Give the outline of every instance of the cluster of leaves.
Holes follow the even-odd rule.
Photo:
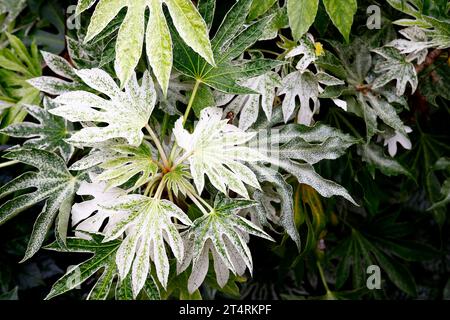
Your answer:
[[[82,19],[78,30],[67,35],[64,58],[55,50],[38,52],[36,43],[27,48],[16,36],[7,33],[8,47],[0,52],[0,98],[2,102],[2,134],[19,143],[7,150],[2,168],[22,163],[33,168],[0,186],[0,225],[38,204],[44,204],[34,224],[22,262],[34,257],[42,247],[50,251],[91,254],[86,260],[73,267],[55,282],[47,298],[57,297],[83,284],[94,283],[85,297],[89,299],[121,299],[214,298],[216,292],[235,297],[262,297],[257,275],[246,282],[246,275],[259,267],[252,256],[250,241],[261,241],[279,260],[278,268],[296,287],[274,288],[276,280],[269,284],[276,298],[298,299],[313,295],[324,298],[387,297],[393,287],[414,298],[418,289],[406,263],[439,258],[446,249],[445,241],[439,250],[416,241],[409,223],[399,223],[405,194],[393,200],[378,185],[381,176],[405,186],[416,185],[426,196],[424,211],[431,212],[441,234],[447,224],[446,207],[450,199],[448,146],[420,129],[420,107],[432,105],[439,113],[448,102],[449,34],[448,5],[440,1],[388,1],[392,8],[414,19],[399,19],[393,23],[407,28],[397,32],[390,20],[379,30],[351,33],[353,22],[359,18],[357,1],[311,0],[304,1],[240,0],[231,3],[222,14],[224,4],[214,0],[139,0],[79,0],[74,17]],[[369,292],[364,288],[366,267],[378,264],[387,275],[385,290]],[[27,5],[21,1],[0,6],[3,28],[8,30]],[[329,20],[346,41],[338,41],[334,29],[327,30]],[[398,144],[411,151],[398,156]],[[44,246],[48,235],[53,234],[56,241]],[[418,144],[409,137],[419,132]],[[47,68],[42,73],[41,60]],[[382,209],[383,200],[390,206]],[[416,118],[405,121],[408,114]]]

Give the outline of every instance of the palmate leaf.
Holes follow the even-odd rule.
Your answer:
[[[389,234],[389,228],[396,222],[379,220],[371,223],[371,233],[363,233],[354,229],[349,237],[345,239],[334,249],[330,253],[330,258],[339,258],[340,260],[337,266],[336,285],[339,289],[347,282],[351,274],[353,286],[358,288],[364,286],[366,281],[364,276],[366,267],[372,265],[379,265],[388,278],[400,289],[412,297],[416,296],[417,292],[415,281],[408,268],[402,263],[398,261],[398,257],[407,261],[418,261],[431,259],[437,254],[436,250],[428,245],[402,240],[395,234]],[[372,234],[378,229],[379,234]]]
[[[397,96],[402,96],[406,89],[407,84],[410,83],[413,94],[416,91],[418,84],[417,74],[413,64],[405,59],[396,48],[389,47],[383,47],[383,48],[372,50],[386,59],[376,64],[374,71],[382,75],[375,79],[372,85],[374,89],[376,89],[384,86],[392,80],[396,80],[396,92]]]
[[[206,174],[215,188],[220,191],[226,194],[226,187],[247,198],[248,198],[248,193],[244,183],[259,189],[259,184],[253,172],[241,162],[252,162],[260,160],[261,156],[256,149],[244,146],[242,145],[255,137],[256,133],[247,133],[234,126],[227,123],[228,119],[222,120],[222,110],[218,108],[207,108],[202,111],[200,118],[192,134],[183,128],[182,117],[175,124],[174,133],[177,144],[185,151],[190,165],[191,174],[199,194],[203,191],[205,183],[204,175]]]
[[[304,71],[299,70],[291,73],[282,79],[282,84],[278,95],[285,95],[282,105],[284,121],[288,122],[297,107],[296,99],[300,99],[300,107],[297,119],[298,123],[306,125],[312,125],[314,114],[318,112],[319,106],[319,87],[320,83],[330,86],[344,84],[344,82],[334,77],[323,72],[315,74],[308,70]],[[313,106],[311,109],[311,101]]]
[[[73,267],[62,277],[54,283],[50,292],[45,299],[48,300],[74,289],[84,283],[95,275],[99,275],[94,285],[87,296],[87,300],[105,300],[109,298],[111,291],[114,291],[116,300],[132,300],[133,298],[130,280],[128,276],[124,281],[120,281],[116,263],[116,256],[122,242],[121,240],[116,240],[104,242],[104,236],[96,233],[85,233],[85,239],[69,237],[65,246],[55,242],[45,247],[45,249],[59,252],[70,253],[82,253],[93,254],[92,257]],[[151,300],[160,298],[158,289],[152,277],[148,276],[144,290],[146,296]],[[116,281],[115,290],[112,287]]]
[[[357,96],[357,102],[366,123],[367,137],[368,142],[378,130],[377,127],[377,118],[380,118],[384,123],[400,133],[406,135],[405,126],[397,113],[396,108],[392,104],[379,94],[370,93],[364,94],[360,92]]]
[[[242,275],[248,267],[251,273],[253,269],[253,264],[250,250],[247,245],[243,235],[252,235],[273,241],[271,237],[248,220],[238,215],[237,212],[242,209],[255,205],[255,202],[242,199],[231,199],[218,196],[215,201],[214,210],[206,215],[195,220],[187,236],[186,257],[182,265],[178,265],[178,273],[184,271],[192,261],[192,272],[189,278],[188,285],[189,292],[192,293],[201,285],[204,280],[208,270],[209,260],[209,251],[211,251],[214,261],[214,267],[218,284],[221,288],[227,283],[229,276],[229,270],[235,274]]]
[[[47,233],[56,217],[57,219],[56,225],[57,239],[64,241],[67,233],[67,228],[70,215],[70,207],[79,185],[84,178],[84,173],[74,177],[68,170],[62,158],[51,152],[37,149],[27,149],[23,150],[15,150],[8,153],[4,157],[11,160],[16,160],[35,167],[40,171],[36,172],[27,172],[13,180],[0,187],[0,199],[15,192],[35,187],[35,191],[23,194],[3,203],[0,207],[0,225],[21,212],[40,202],[45,201],[45,204],[34,225],[30,240],[23,260],[27,260],[37,252],[45,239]]]
[[[131,269],[132,286],[133,296],[136,297],[144,285],[150,270],[150,258],[154,261],[157,275],[161,284],[166,287],[169,274],[169,261],[165,247],[164,240],[168,243],[177,260],[182,260],[184,255],[183,243],[176,226],[171,219],[176,219],[185,225],[190,225],[191,221],[183,211],[170,201],[151,198],[140,195],[128,195],[118,199],[114,204],[103,206],[107,210],[124,212],[123,217],[117,224],[106,233],[105,241],[114,240],[121,236],[125,230],[131,228],[127,234],[118,251],[116,258],[116,262],[121,280],[125,279]]]
[[[101,274],[88,295],[87,300],[103,300],[107,299],[113,283],[116,278],[118,278],[118,274],[115,260],[118,249],[121,244],[121,240],[115,240],[104,243],[102,234],[85,233],[90,239],[73,238],[71,237],[67,238],[66,246],[62,246],[56,241],[44,248],[46,249],[59,252],[82,253],[89,253],[94,254],[91,258],[73,267],[61,278],[53,284],[50,292],[45,299],[50,299],[74,289],[101,270]]]
[[[100,123],[108,123],[107,127],[85,127],[71,136],[67,141],[73,144],[81,146],[105,141],[116,138],[125,138],[132,146],[140,146],[144,135],[141,130],[147,123],[156,103],[156,94],[152,80],[148,71],[144,73],[141,86],[134,75],[122,92],[110,75],[99,69],[79,70],[77,74],[88,86],[108,96],[108,100],[86,91],[72,91],[58,96],[54,101],[62,106],[49,110],[52,114],[60,116],[72,122],[83,122],[90,121]]]
[[[241,60],[236,60],[244,51],[260,39],[265,29],[272,16],[262,18],[246,27],[244,25],[253,0],[240,0],[232,7],[225,17],[211,42],[213,51],[217,66],[212,66],[199,55],[187,46],[180,37],[174,35],[174,67],[180,72],[193,79],[222,92],[237,94],[249,94],[255,92],[238,84],[238,81],[242,81],[265,73],[277,66],[283,64],[283,62],[269,59]]]
[[[2,130],[0,132],[12,137],[21,138],[27,138],[28,140],[23,143],[23,147],[28,147],[52,151],[58,151],[65,161],[68,162],[74,151],[74,147],[65,141],[69,134],[71,128],[63,118],[55,116],[49,113],[49,110],[55,108],[55,104],[50,100],[46,98],[44,100],[44,108],[36,106],[28,105],[23,106],[26,111],[36,119],[40,122],[39,123],[25,122],[13,124]]]
[[[103,181],[107,182],[107,189],[119,186],[125,183],[133,177],[139,174],[139,180],[138,178],[132,187],[134,189],[139,187],[148,182],[150,178],[156,174],[158,170],[158,166],[156,161],[154,158],[155,155],[152,151],[151,145],[145,141],[139,147],[135,147],[126,145],[118,145],[110,147],[108,150],[116,153],[115,156],[104,162],[99,167],[105,170],[100,175],[96,177],[96,181]]]
[[[76,71],[68,61],[57,55],[45,51],[41,51],[41,53],[47,66],[56,74],[65,79],[49,76],[42,76],[30,79],[27,82],[40,91],[53,95],[60,95],[70,91],[87,89],[86,85],[82,81],[80,77],[76,74]]]
[[[281,85],[281,80],[278,74],[274,72],[269,72],[260,76],[246,80],[241,84],[253,90],[259,94],[239,95],[225,108],[225,113],[232,112],[236,115],[239,114],[239,129],[246,130],[252,126],[256,121],[258,117],[260,108],[261,107],[269,121],[271,119],[274,100],[276,95],[276,88]]]
[[[199,54],[211,64],[214,65],[214,60],[208,35],[207,27],[191,0],[163,0],[159,1],[149,0],[100,0],[94,11],[88,30],[85,41],[90,41],[104,29],[123,8],[127,8],[127,13],[117,35],[115,69],[123,87],[131,77],[140,59],[145,36],[147,57],[163,91],[166,95],[172,66],[172,41],[168,26],[163,12],[162,3],[166,5],[178,34],[193,50]],[[97,1],[87,1],[79,0],[77,10],[78,14],[86,10]],[[147,7],[151,11],[146,31],[144,31],[145,25],[145,14]]]

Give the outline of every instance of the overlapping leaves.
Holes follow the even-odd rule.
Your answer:
[[[86,91],[71,91],[58,96],[54,101],[62,106],[50,110],[52,114],[60,116],[72,122],[83,122],[90,121],[98,123],[108,123],[106,127],[93,126],[84,128],[72,135],[68,142],[78,145],[87,145],[117,138],[125,138],[132,146],[139,146],[143,138],[142,128],[147,124],[156,102],[156,94],[152,80],[148,72],[144,73],[141,86],[134,75],[122,92],[110,75],[100,69],[78,70],[77,75],[90,87],[106,95],[110,99],[105,99]]]
[[[240,199],[231,199],[218,196],[215,201],[214,210],[202,217],[195,220],[188,233],[186,241],[188,252],[184,262],[179,268],[179,272],[183,271],[188,267],[192,259],[192,272],[188,284],[188,288],[191,293],[195,291],[203,282],[208,270],[209,260],[209,253],[211,250],[214,261],[214,267],[218,284],[222,287],[227,283],[229,276],[229,270],[235,274],[242,275],[248,267],[251,273],[253,269],[253,264],[251,254],[245,240],[244,235],[253,235],[272,241],[271,237],[248,220],[237,214],[240,209],[247,208],[256,204],[252,201]]]
[[[140,59],[145,37],[147,57],[162,89],[166,94],[172,66],[172,42],[170,32],[163,12],[162,3],[166,4],[178,35],[196,52],[197,52],[211,64],[215,64],[208,35],[206,25],[192,2],[188,0],[164,0],[160,1],[146,0],[118,0],[110,1],[100,0],[96,7],[89,26],[85,41],[89,41],[101,32],[122,9],[127,8],[127,13],[118,33],[116,47],[115,69],[123,87],[131,77]],[[95,0],[79,0],[77,10],[78,15],[94,5]],[[151,9],[146,31],[144,31],[145,25],[145,13],[147,8]]]
[[[227,93],[240,94],[256,93],[252,90],[238,84],[239,81],[258,76],[283,63],[282,62],[263,58],[248,60],[237,59],[248,48],[258,41],[263,34],[265,27],[272,17],[265,17],[245,27],[246,18],[249,12],[253,0],[240,0],[232,7],[225,17],[215,35],[211,41],[213,53],[216,61],[216,66],[211,65],[186,45],[180,37],[174,36],[174,67],[182,73],[191,78],[217,90]]]

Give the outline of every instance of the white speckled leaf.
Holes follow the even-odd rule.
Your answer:
[[[44,98],[44,108],[36,106],[28,105],[23,106],[23,108],[40,123],[25,122],[13,124],[2,130],[0,132],[13,137],[20,138],[25,138],[29,139],[23,143],[23,147],[28,147],[52,151],[58,151],[65,161],[68,162],[74,151],[74,147],[65,141],[69,133],[69,129],[67,123],[63,118],[52,115],[49,111],[56,106],[49,99]]]
[[[292,161],[288,160],[284,160],[279,162],[279,166],[296,177],[299,183],[307,184],[316,190],[320,194],[324,197],[328,198],[337,195],[343,197],[355,205],[357,205],[353,198],[349,194],[346,189],[341,186],[333,181],[327,180],[317,174],[312,165],[305,163],[299,163]]]
[[[318,83],[315,76],[312,72],[308,71],[303,72],[299,71],[294,71],[282,79],[282,85],[278,95],[285,95],[282,106],[283,111],[284,121],[288,122],[297,105],[296,101],[297,97],[300,101],[300,108],[298,118],[298,123],[306,125],[311,125],[312,123],[314,114],[318,111],[319,104],[318,99],[319,92]],[[312,101],[313,109],[310,105]]]
[[[257,161],[261,159],[261,155],[254,149],[243,145],[254,137],[256,133],[247,133],[231,125],[227,124],[228,120],[222,120],[222,110],[218,108],[207,108],[201,111],[200,121],[197,124],[192,135],[183,128],[181,117],[175,124],[174,133],[177,144],[190,156],[186,159],[189,161],[192,176],[198,192],[201,193],[205,185],[204,177],[205,173],[209,177],[212,184],[219,190],[225,193],[225,187],[229,187],[232,190],[245,197],[248,197],[248,193],[243,183],[259,188],[256,176],[241,163],[245,161]]]
[[[91,233],[85,236],[90,239],[73,238],[71,237],[67,238],[66,246],[62,246],[57,241],[45,247],[46,249],[59,252],[72,253],[89,253],[94,254],[92,257],[73,267],[69,270],[58,280],[53,285],[50,292],[45,299],[48,300],[65,293],[76,288],[100,271],[100,276],[86,298],[89,300],[107,300],[113,283],[118,277],[115,259],[121,241],[117,240],[105,243],[102,242],[103,236],[98,234]]]
[[[137,146],[141,144],[143,137],[142,129],[147,123],[155,105],[156,95],[152,80],[148,72],[144,74],[141,86],[134,75],[129,82],[124,91],[120,90],[112,78],[105,72],[99,69],[79,70],[77,73],[84,82],[94,89],[107,95],[110,99],[105,99],[85,91],[77,91],[66,93],[56,98],[55,102],[62,105],[50,111],[51,113],[62,117],[72,122],[84,122],[89,121],[109,124],[105,127],[85,127],[70,137],[69,142],[81,146],[105,141],[116,138],[125,138],[132,145]]]
[[[152,258],[155,264],[157,276],[162,285],[166,288],[169,274],[169,264],[164,242],[170,246],[176,259],[182,261],[184,253],[183,241],[171,219],[174,218],[186,225],[190,225],[191,221],[183,211],[170,201],[154,199],[139,195],[128,195],[118,199],[114,204],[104,206],[105,209],[115,212],[125,212],[122,219],[112,228],[107,232],[105,241],[113,240],[121,236],[126,229],[130,229],[118,251],[116,261],[121,279],[125,278],[132,268],[132,284],[134,297],[137,295],[144,285],[150,267],[146,260]]]
[[[189,291],[192,293],[200,286],[204,279],[208,268],[208,252],[212,250],[215,266],[215,270],[220,272],[218,279],[219,285],[223,286],[228,278],[228,273],[225,268],[230,270],[234,273],[241,274],[247,268],[252,272],[253,265],[250,251],[242,235],[243,234],[249,234],[273,241],[271,237],[252,223],[236,213],[240,210],[256,204],[252,201],[240,199],[230,199],[219,197],[216,198],[215,209],[208,214],[195,220],[189,232],[190,241],[192,241],[193,251],[193,255],[192,259],[193,269],[189,282]]]
[[[5,202],[0,207],[0,225],[15,216],[21,212],[42,201],[46,202],[34,225],[30,240],[23,260],[27,260],[31,257],[38,251],[46,237],[47,233],[56,217],[60,215],[58,220],[64,221],[68,221],[66,216],[70,215],[70,210],[60,210],[67,199],[72,199],[81,182],[84,178],[84,174],[76,177],[71,174],[67,169],[64,160],[55,154],[48,151],[35,149],[26,149],[22,150],[15,150],[6,154],[5,158],[12,160],[16,160],[35,167],[40,171],[36,172],[27,172],[0,187],[0,199],[15,192],[26,189],[35,188],[34,191],[23,194]],[[60,225],[57,230],[62,241],[66,240],[64,235],[66,231],[61,228],[65,226]]]
[[[107,189],[120,186],[138,174],[140,179],[137,179],[133,185],[133,189],[137,188],[149,181],[149,179],[157,173],[158,169],[157,163],[153,158],[150,144],[144,141],[139,147],[136,147],[124,145],[117,145],[108,149],[117,153],[105,162],[101,163],[99,167],[105,170],[100,175],[96,177],[96,181],[103,181],[107,182]]]
[[[253,90],[259,94],[239,95],[226,107],[225,113],[232,111],[235,115],[240,113],[239,122],[239,129],[246,130],[252,126],[257,120],[260,108],[262,108],[268,120],[271,120],[274,100],[276,95],[276,88],[280,87],[281,83],[281,80],[278,74],[274,72],[269,72],[260,76],[246,80],[241,84]]]
[[[373,176],[375,172],[375,168],[377,168],[384,174],[388,176],[395,176],[401,174],[409,176],[411,174],[399,163],[395,160],[384,155],[383,148],[377,145],[373,144],[367,144],[359,147],[358,152],[361,156],[363,161],[367,163]]]
[[[372,50],[386,59],[376,64],[374,71],[381,75],[375,79],[372,85],[374,89],[382,87],[393,80],[396,80],[396,92],[397,96],[402,96],[405,92],[407,84],[410,83],[413,94],[416,90],[418,85],[418,80],[414,65],[403,56],[400,53],[396,48],[388,47],[383,47],[383,48]]]

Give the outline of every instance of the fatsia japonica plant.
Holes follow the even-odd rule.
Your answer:
[[[0,74],[7,74],[11,89],[1,108],[22,116],[3,124],[0,133],[12,141],[3,157],[9,161],[0,164],[4,168],[21,163],[27,166],[25,172],[0,185],[0,225],[29,209],[39,211],[21,262],[30,260],[41,250],[89,255],[84,261],[68,269],[53,285],[46,298],[51,300],[82,285],[89,287],[86,299],[195,299],[209,296],[204,286],[235,297],[239,284],[252,277],[255,267],[252,242],[270,244],[282,263],[295,269],[307,263],[312,255],[328,299],[347,296],[329,289],[323,268],[330,263],[337,270],[336,291],[352,280],[355,289],[361,289],[362,263],[378,263],[387,269],[389,280],[399,289],[414,297],[414,283],[391,256],[404,248],[388,235],[389,241],[359,232],[343,215],[356,212],[365,215],[373,209],[369,195],[353,186],[375,177],[375,169],[387,176],[401,176],[409,183],[418,183],[411,168],[397,158],[401,146],[407,150],[414,148],[410,138],[415,132],[401,114],[410,110],[408,96],[423,94],[435,105],[448,98],[448,66],[429,71],[429,67],[448,52],[450,45],[448,7],[437,6],[425,13],[419,0],[387,1],[391,6],[409,17],[393,23],[405,27],[396,31],[390,22],[375,32],[350,33],[359,7],[357,1],[313,0],[301,1],[251,0],[230,1],[226,9],[214,0],[78,0],[74,18],[80,19],[79,29],[66,35],[67,52],[61,55],[31,47],[31,55],[13,34],[6,36],[19,60],[7,49],[0,56]],[[448,160],[442,155],[423,179],[439,184],[439,177],[444,177],[439,196],[431,199],[428,209],[438,216],[448,202]],[[350,231],[325,260],[323,254],[327,223],[339,220]],[[340,38],[323,38],[324,20],[334,25]],[[322,168],[338,162],[335,176]],[[369,174],[360,176],[362,166]],[[298,298],[292,291],[284,296]],[[342,213],[338,220],[335,211]]]

